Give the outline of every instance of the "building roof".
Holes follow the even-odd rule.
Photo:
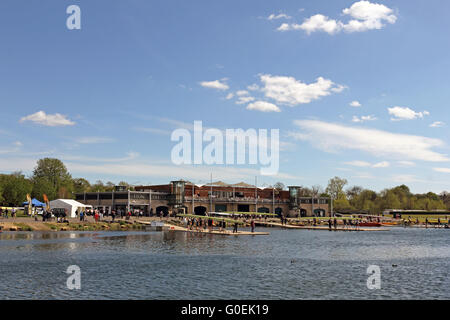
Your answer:
[[[59,205],[63,205],[75,207],[93,207],[90,205],[86,205],[77,201],[70,199],[58,199],[50,201],[50,207],[53,207]]]

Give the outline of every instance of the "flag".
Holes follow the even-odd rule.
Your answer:
[[[28,205],[28,215],[31,215],[32,213],[32,200],[30,195],[28,194],[25,196],[27,197]]]
[[[48,198],[46,194],[43,194],[43,198],[46,205],[47,210],[51,209],[50,208],[49,202]]]

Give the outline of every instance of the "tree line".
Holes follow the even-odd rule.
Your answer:
[[[415,194],[411,192],[408,186],[402,185],[386,189],[378,192],[358,186],[351,186],[346,188],[348,182],[345,178],[335,177],[330,179],[325,190],[320,186],[317,185],[310,188],[306,187],[301,189],[302,196],[315,197],[320,196],[325,197],[329,197],[333,199],[333,208],[335,212],[366,212],[372,214],[378,214],[387,209],[420,210],[450,210],[450,193],[445,191],[438,194],[431,192],[420,194]]]
[[[73,178],[62,161],[54,158],[46,158],[38,160],[31,177],[27,177],[21,172],[16,172],[9,174],[0,174],[0,204],[4,206],[17,206],[22,204],[26,199],[26,195],[30,194],[32,198],[36,198],[42,202],[43,196],[45,193],[50,201],[58,198],[69,199],[74,199],[75,193],[92,192],[103,192],[112,191],[116,184],[109,182],[104,183],[99,180],[92,184],[87,180],[83,178]],[[127,182],[122,181],[118,184],[133,189]]]
[[[413,194],[405,184],[378,192],[358,186],[347,187],[348,182],[345,178],[335,177],[330,179],[325,189],[318,185],[310,187],[301,187],[299,196],[306,197],[329,197],[333,199],[333,211],[344,212],[356,211],[377,214],[387,209],[426,210],[450,210],[450,193],[445,191],[439,194],[431,192],[423,194]],[[9,174],[0,174],[0,204],[4,206],[14,206],[21,205],[26,199],[27,194],[42,201],[45,193],[50,201],[58,198],[73,199],[75,193],[94,192],[108,192],[114,189],[115,184],[111,182],[104,183],[99,180],[92,184],[84,178],[73,178],[62,161],[54,158],[46,158],[38,160],[31,176],[27,177],[20,172]],[[273,186],[280,191],[286,188],[283,183],[279,182]],[[123,180],[119,185],[127,187],[132,190],[132,186]]]

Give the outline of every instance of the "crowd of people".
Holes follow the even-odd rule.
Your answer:
[[[195,217],[179,217],[182,221],[183,226],[189,230],[193,231],[202,232],[200,231],[206,232],[207,229],[209,232],[213,231],[216,226],[219,232],[226,232],[229,225],[232,225],[233,227],[232,233],[238,233],[238,227],[240,222],[236,220],[228,223],[225,219],[208,217],[203,218]],[[249,223],[251,228],[252,234],[255,230],[256,223],[252,218]]]
[[[9,212],[11,214],[11,218],[15,218],[16,214],[16,208],[12,208],[11,210],[8,210],[8,208],[0,208],[0,217],[2,217],[8,219]]]

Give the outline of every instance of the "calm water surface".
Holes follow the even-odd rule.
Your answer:
[[[279,299],[450,299],[450,234],[449,230],[392,228],[389,232],[339,232],[268,229],[271,236],[250,236],[234,237],[166,232],[65,232],[57,233],[35,232],[30,233],[10,232],[0,233],[0,299]],[[81,269],[81,290],[68,290],[66,286],[67,275],[66,270],[69,265],[78,265]],[[367,267],[373,264],[381,267],[381,290],[367,290]]]

